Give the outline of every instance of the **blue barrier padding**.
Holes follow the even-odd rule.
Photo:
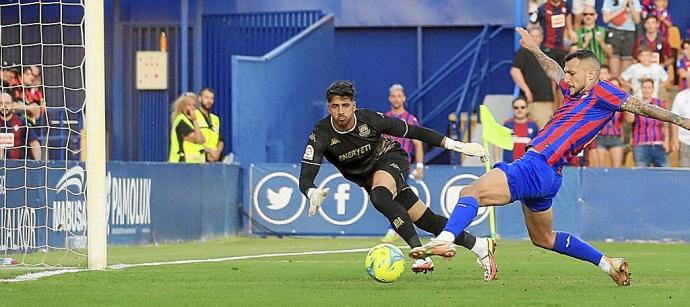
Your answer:
[[[241,185],[241,169],[238,165],[216,164],[177,164],[142,162],[110,162],[107,166],[106,195],[93,197],[105,197],[108,226],[108,244],[138,244],[164,241],[197,240],[212,236],[236,234],[241,227],[239,189]],[[55,161],[45,162],[10,160],[3,160],[0,164],[0,196],[5,202],[0,208],[0,250],[16,251],[46,247],[84,247],[86,227],[86,207],[85,198],[86,174],[83,164],[75,161]]]
[[[583,172],[583,198],[581,214],[582,237],[589,238],[605,239],[609,238],[617,240],[626,239],[659,240],[667,239],[676,240],[690,240],[690,211],[688,207],[690,196],[690,189],[687,188],[690,181],[690,171],[677,169],[609,169],[588,169]]]
[[[588,240],[603,240],[611,238],[617,240],[652,239],[690,240],[690,217],[685,207],[690,194],[683,183],[690,182],[690,172],[686,170],[634,169],[608,169],[566,168],[561,189],[553,201],[554,230],[564,230]],[[383,235],[388,227],[386,220],[370,206],[367,196],[359,187],[343,179],[331,164],[324,165],[315,181],[316,185],[331,189],[322,211],[312,218],[307,218],[308,200],[302,196],[298,188],[299,164],[257,164],[247,170],[244,207],[251,218],[244,218],[244,230],[254,234],[335,235]],[[433,165],[427,167],[423,184],[411,179],[407,182],[421,192],[420,197],[436,212],[447,216],[456,201],[459,190],[485,171],[481,168],[465,168]],[[521,203],[517,203],[496,208],[498,234],[505,239],[528,239]],[[468,230],[474,234],[484,236],[489,234],[488,219],[483,220]],[[477,219],[482,217],[481,210]]]

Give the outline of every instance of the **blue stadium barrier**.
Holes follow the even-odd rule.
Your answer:
[[[314,123],[325,114],[324,90],[331,80],[333,73],[334,36],[333,15],[328,15],[269,53],[261,57],[233,56],[232,73],[232,133],[232,149],[237,160],[243,163],[260,162],[282,162],[293,161],[300,156]]]
[[[554,229],[568,231],[588,240],[634,240],[638,239],[663,240],[690,240],[690,220],[685,207],[690,194],[683,183],[690,181],[690,171],[666,169],[595,169],[565,168],[562,187],[554,202]],[[315,181],[315,185],[330,187],[331,191],[320,212],[311,218],[307,217],[308,200],[301,195],[298,186],[299,164],[259,164],[249,167],[244,196],[244,209],[248,214],[243,223],[245,231],[255,234],[358,236],[383,235],[388,227],[386,219],[368,205],[369,201],[363,190],[342,178],[332,165],[324,165]],[[423,201],[427,202],[434,211],[447,216],[454,206],[459,190],[485,171],[481,168],[470,168],[432,165],[427,168],[424,181],[407,180]],[[505,239],[524,239],[528,237],[520,204],[511,204],[496,209],[498,233]],[[489,235],[488,220],[482,211],[474,221],[481,220],[468,230],[477,235]]]
[[[197,240],[213,236],[237,234],[241,227],[239,194],[241,185],[241,169],[238,165],[216,164],[176,164],[141,162],[110,162],[107,166],[106,200],[109,244],[143,244],[157,242],[188,240]],[[73,161],[51,161],[46,164],[34,161],[2,160],[0,167],[0,196],[5,202],[0,208],[0,251],[22,251],[28,246],[81,247],[85,244],[86,210],[84,195],[86,180],[83,164]]]

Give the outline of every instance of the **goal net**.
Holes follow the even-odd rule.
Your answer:
[[[0,200],[0,251],[5,259],[12,258],[20,265],[67,266],[101,268],[105,266],[105,225],[104,193],[101,182],[105,180],[103,112],[105,101],[102,88],[104,82],[102,1],[87,1],[95,7],[87,8],[84,0],[0,0],[0,59],[2,67],[0,145]],[[91,22],[89,9],[93,9],[101,15]],[[85,151],[86,145],[101,147],[99,152]],[[87,208],[87,188],[90,195],[102,195],[94,198]],[[90,237],[94,232],[99,239],[93,244]],[[100,257],[98,264],[92,264],[92,256]],[[89,219],[93,213],[98,214],[103,218]],[[102,190],[94,194],[91,185]],[[89,125],[95,121],[101,124],[94,128]],[[94,34],[92,30],[99,30],[100,40]],[[95,246],[101,250],[91,254]],[[93,135],[86,139],[86,130]],[[92,227],[91,222],[100,223]],[[85,164],[82,160],[89,156]],[[88,144],[95,138],[94,144]]]

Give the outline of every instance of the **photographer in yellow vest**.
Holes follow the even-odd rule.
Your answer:
[[[224,146],[224,142],[222,137],[220,134],[220,121],[219,117],[211,112],[214,102],[215,97],[213,88],[207,87],[203,87],[199,93],[199,107],[196,111],[196,117],[199,124],[200,130],[205,139],[204,145],[204,149],[207,162],[216,162],[221,160]]]
[[[197,119],[195,111],[196,95],[190,92],[182,95],[177,98],[173,104],[171,118],[172,123],[170,137],[170,143],[169,162],[177,163],[181,162],[194,163],[205,163],[205,157],[204,145],[205,139],[200,129],[199,121]]]

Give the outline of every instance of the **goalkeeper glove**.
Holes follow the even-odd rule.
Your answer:
[[[310,188],[307,193],[307,197],[310,199],[310,204],[308,214],[309,218],[313,216],[322,204],[326,198],[330,188]]]
[[[479,157],[483,163],[488,157],[488,153],[484,147],[480,144],[476,143],[465,143],[445,137],[444,148],[455,151],[466,155],[471,156]]]

